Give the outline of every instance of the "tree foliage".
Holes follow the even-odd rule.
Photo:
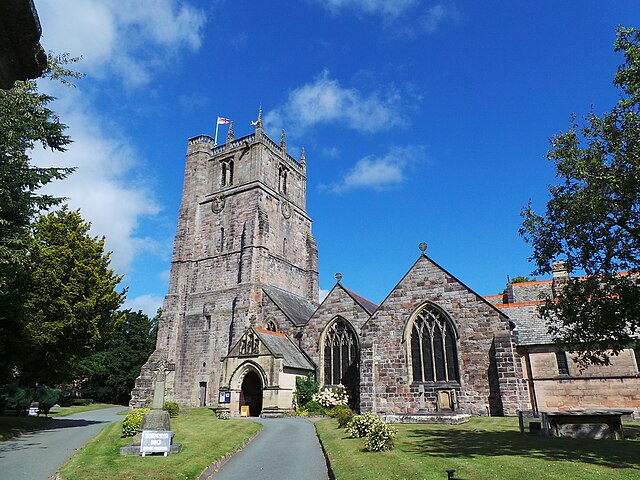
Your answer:
[[[74,169],[68,168],[41,168],[33,165],[30,156],[32,149],[38,145],[56,151],[64,151],[71,141],[65,133],[66,127],[49,107],[54,98],[40,91],[35,80],[18,81],[11,90],[0,90],[0,380],[11,380],[13,367],[11,360],[17,348],[23,348],[18,344],[22,312],[25,273],[28,273],[28,231],[31,220],[39,212],[59,203],[61,199],[40,193],[39,188],[56,179],[62,179]],[[78,60],[65,55],[57,56],[50,55],[45,76],[70,85],[69,79],[81,76],[65,66]]]
[[[75,377],[82,380],[82,395],[104,403],[128,404],[131,392],[142,367],[155,347],[157,327],[161,311],[152,319],[141,311],[135,312],[128,310],[124,312],[122,323],[118,327],[113,337],[103,350],[94,353],[77,365],[75,369]]]
[[[588,278],[570,278],[554,299],[548,297],[540,312],[549,323],[549,331],[557,341],[567,344],[579,353],[578,360],[583,366],[593,363],[608,363],[610,354],[616,354],[633,342],[640,329],[640,282],[637,275],[640,269],[640,30],[619,27],[614,50],[624,53],[624,61],[615,75],[614,84],[621,92],[621,99],[610,111],[600,115],[590,112],[582,126],[572,117],[570,129],[552,138],[548,159],[554,163],[559,183],[550,187],[550,196],[544,216],[536,214],[530,204],[522,211],[523,221],[520,233],[533,248],[532,260],[537,264],[534,274],[551,274],[553,261],[563,260],[571,270],[584,273]]]
[[[118,310],[125,298],[125,291],[115,290],[122,278],[110,268],[109,254],[104,252],[104,239],[93,238],[89,233],[90,225],[83,220],[78,211],[72,211],[65,207],[40,217],[33,223],[29,240],[28,269],[24,279],[24,299],[19,336],[21,350],[13,353],[22,382],[57,383],[71,378],[72,366],[78,361],[109,342],[122,321],[122,315]]]

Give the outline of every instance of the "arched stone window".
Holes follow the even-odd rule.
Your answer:
[[[354,382],[358,374],[358,347],[355,333],[349,324],[343,318],[337,318],[328,328],[324,336],[323,348],[324,358],[324,384],[332,385],[336,385],[341,383],[346,386]]]
[[[278,332],[278,330],[276,322],[273,320],[269,320],[266,325],[266,330],[276,332]]]
[[[432,305],[426,303],[415,315],[411,326],[410,349],[412,376],[414,382],[460,382],[459,373],[456,334],[451,322],[443,312]]]
[[[279,169],[278,190],[281,193],[286,195],[287,191],[287,183],[288,169],[283,165],[279,165]]]
[[[233,185],[234,168],[234,164],[233,159],[229,158],[231,159],[226,159],[221,161],[221,173],[220,186],[228,186]]]

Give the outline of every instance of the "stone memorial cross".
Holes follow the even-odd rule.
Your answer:
[[[164,356],[155,364],[154,373],[155,371],[154,391],[151,409],[153,410],[162,410],[164,405],[165,388],[166,380],[166,375],[168,372],[175,371],[175,365],[168,362],[166,356]]]

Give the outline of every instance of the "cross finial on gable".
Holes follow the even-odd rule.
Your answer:
[[[342,278],[342,274],[339,272],[335,274],[335,278],[338,284],[340,283]]]
[[[419,245],[419,249],[421,250],[422,254],[422,255],[426,256],[427,244],[428,243],[422,242]]]

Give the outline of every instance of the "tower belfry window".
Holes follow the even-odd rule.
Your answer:
[[[226,186],[233,185],[234,169],[234,163],[232,159],[221,160],[221,173],[220,186]]]

